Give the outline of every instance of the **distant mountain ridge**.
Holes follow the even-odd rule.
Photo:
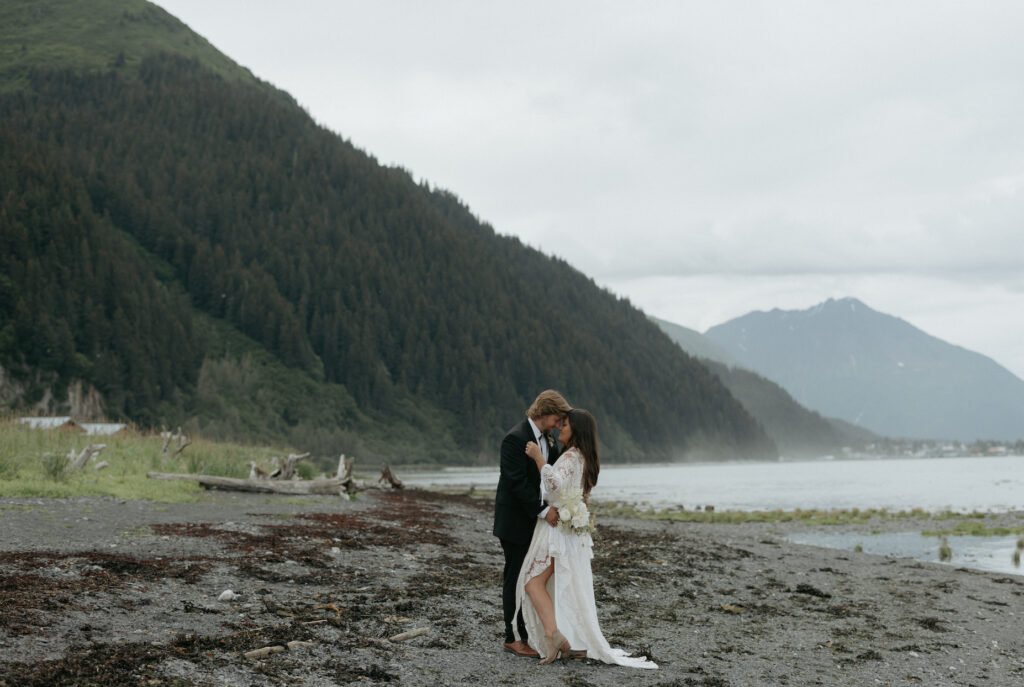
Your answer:
[[[415,181],[405,169],[384,167],[340,136],[321,127],[286,94],[248,74],[167,13],[142,0],[99,0],[95,2],[7,0],[0,8],[0,214],[0,398],[9,409],[66,413],[72,388],[96,394],[109,416],[151,426],[182,424],[207,436],[282,441],[325,455],[345,453],[408,462],[493,461],[503,432],[519,420],[537,392],[551,386],[598,416],[607,460],[685,458],[771,458],[778,454],[773,442],[715,376],[683,353],[639,311],[566,263],[496,233],[452,194]]]
[[[694,357],[711,360],[729,366],[737,366],[739,362],[723,348],[698,331],[649,315],[648,317],[685,351]]]
[[[705,335],[735,357],[742,365],[778,383],[800,403],[823,414],[836,417],[887,436],[971,441],[979,439],[1016,440],[1024,436],[1024,382],[990,358],[938,339],[896,317],[877,312],[855,298],[828,301],[802,311],[756,311],[708,329]]]
[[[824,417],[796,402],[789,393],[774,382],[742,367],[736,359],[707,337],[694,330],[654,317],[649,317],[684,350],[698,359],[723,382],[730,391],[762,426],[786,457],[815,457],[838,453],[844,448],[859,448],[878,437],[870,431],[852,428],[843,422]]]

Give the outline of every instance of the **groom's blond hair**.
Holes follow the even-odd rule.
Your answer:
[[[531,405],[527,412],[527,416],[531,419],[536,420],[547,415],[566,415],[572,408],[560,393],[554,390],[549,389],[540,393]]]

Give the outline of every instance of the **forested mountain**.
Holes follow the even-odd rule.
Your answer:
[[[877,434],[824,416],[799,404],[788,392],[777,384],[751,371],[738,366],[732,367],[710,360],[701,360],[716,375],[730,391],[758,421],[774,441],[783,455],[789,457],[817,457],[830,454],[839,455],[843,448],[861,449],[867,444],[878,439]]]
[[[715,361],[731,367],[739,363],[723,348],[697,331],[674,323],[651,316],[648,317],[685,351],[693,357]]]
[[[498,441],[540,389],[554,387],[599,418],[608,459],[663,459],[688,455],[762,457],[775,455],[774,444],[714,375],[683,353],[636,309],[560,260],[543,255],[481,222],[453,195],[417,182],[403,169],[384,167],[337,135],[318,126],[290,97],[237,68],[163,11],[139,0],[96,2],[5,2],[0,92],[0,390],[11,408],[59,407],[73,382],[98,389],[108,415],[150,425],[183,423],[208,434],[279,440],[331,454],[343,450],[398,460],[492,458]]]
[[[733,355],[744,366],[780,384],[802,405],[886,435],[894,437],[972,441],[980,439],[1016,440],[1024,436],[1024,381],[987,357],[940,340],[895,317],[877,312],[854,298],[830,300],[803,311],[754,312],[709,329],[706,335]]]
[[[783,455],[790,457],[813,457],[839,453],[843,447],[858,448],[878,437],[869,431],[852,427],[843,422],[832,420],[802,406],[788,393],[776,383],[740,366],[736,359],[715,343],[695,330],[652,317],[654,322],[685,351],[697,358],[722,381],[729,390],[761,425],[774,441]]]

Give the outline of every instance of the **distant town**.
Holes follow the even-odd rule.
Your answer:
[[[842,452],[844,458],[910,457],[921,458],[948,457],[971,457],[1024,456],[1024,438],[1013,442],[1007,441],[981,440],[969,442],[899,439],[884,438],[867,444],[860,448],[843,447]]]

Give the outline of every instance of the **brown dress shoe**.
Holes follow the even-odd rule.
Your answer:
[[[509,643],[504,643],[504,649],[517,655],[535,658],[539,658],[539,653],[531,648],[524,641],[519,640]]]

